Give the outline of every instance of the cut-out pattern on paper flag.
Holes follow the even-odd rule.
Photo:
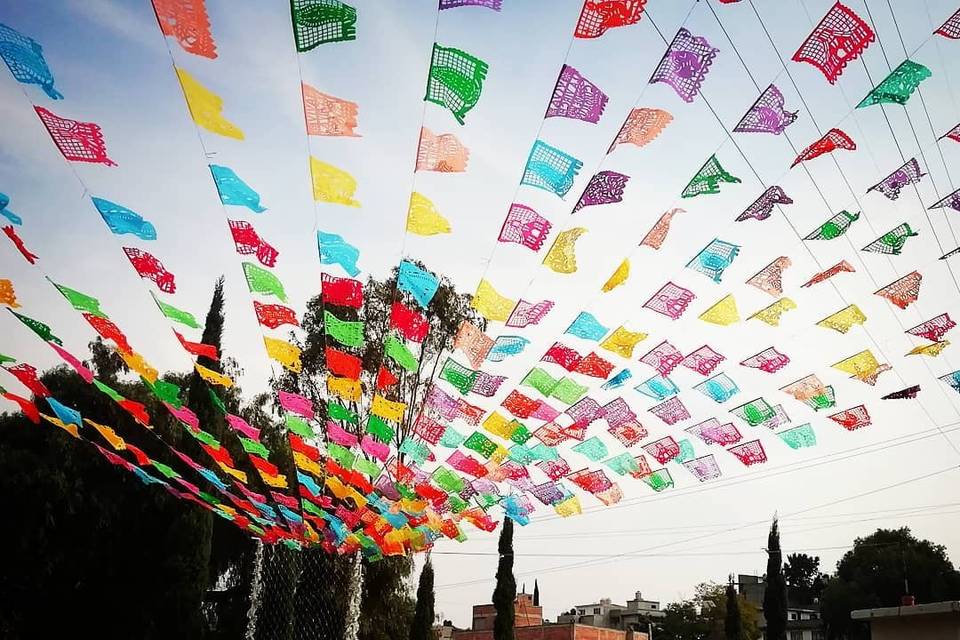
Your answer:
[[[957,142],[960,142],[960,124],[958,124],[938,139],[948,138]]]
[[[908,238],[920,235],[913,230],[908,223],[903,223],[864,247],[861,251],[891,255],[899,255]]]
[[[602,115],[609,97],[594,84],[581,75],[576,69],[571,66],[564,64],[559,75],[554,91],[546,111],[545,118],[554,117],[561,117],[585,121],[596,124]]]
[[[684,357],[671,343],[664,341],[640,358],[640,361],[654,368],[663,376],[667,376],[677,366],[682,362]]]
[[[705,194],[716,194],[720,192],[720,186],[721,182],[732,183],[741,183],[740,179],[723,169],[715,155],[711,155],[683,190],[681,194],[682,198],[689,198]]]
[[[700,374],[705,376],[710,374],[726,358],[707,345],[705,345],[686,356],[680,364],[685,367]]]
[[[859,405],[827,417],[836,422],[846,429],[852,431],[872,424],[872,420],[865,405]]]
[[[582,162],[570,155],[538,139],[534,144],[528,157],[520,184],[530,186],[549,191],[561,197],[565,196],[572,186],[575,178],[582,167]]]
[[[932,74],[927,67],[907,59],[899,65],[858,104],[856,108],[861,108],[876,104],[889,103],[904,105],[923,80],[929,78]]]
[[[324,331],[326,335],[330,336],[342,345],[350,347],[359,347],[363,345],[364,327],[364,323],[360,321],[345,321],[338,318],[330,312],[325,310],[324,313]]]
[[[711,418],[684,429],[686,432],[698,438],[707,445],[719,444],[723,446],[730,444],[734,444],[740,441],[742,437],[740,433],[732,423],[721,425],[719,421],[715,418]]]
[[[260,203],[260,195],[246,184],[233,170],[225,166],[209,165],[222,204],[244,206],[256,213],[261,213],[267,210]]]
[[[422,308],[426,309],[439,288],[439,281],[436,276],[411,262],[404,260],[400,262],[397,278],[397,285],[400,290],[411,295]]]
[[[770,133],[776,135],[782,134],[786,127],[793,123],[797,117],[797,112],[791,112],[784,109],[784,98],[780,90],[771,83],[761,94],[736,126],[733,132]]]
[[[773,261],[745,282],[775,297],[783,294],[782,275],[784,270],[792,266],[792,262],[788,256],[780,256]]]
[[[937,357],[945,348],[951,344],[949,340],[943,340],[943,341],[917,346],[904,355],[924,355],[932,357]]]
[[[808,161],[838,149],[851,150],[856,150],[856,143],[846,133],[839,129],[835,128],[831,128],[825,135],[800,152],[800,153],[791,164],[791,168],[802,162]]]
[[[906,333],[927,339],[934,342],[940,341],[950,329],[956,327],[956,323],[951,319],[947,313],[943,313],[910,329],[906,330]]]
[[[390,335],[384,342],[384,355],[394,362],[399,367],[409,372],[416,371],[418,364],[418,360],[414,354],[407,348],[405,344],[394,336]]]
[[[958,189],[929,207],[930,210],[941,208],[950,208],[956,211],[960,211],[960,189]],[[1,205],[0,207],[0,214],[3,213]]]
[[[666,464],[680,454],[680,449],[678,444],[672,436],[667,436],[643,446],[644,451],[653,458],[660,464]]]
[[[647,0],[585,0],[574,34],[575,38],[597,38],[604,34],[608,29],[635,24],[640,21]]]
[[[569,274],[577,271],[577,265],[575,253],[575,242],[588,230],[584,227],[575,227],[559,233],[556,237],[552,246],[544,258],[543,264],[555,272],[563,274]]]
[[[767,462],[767,457],[763,446],[760,440],[755,440],[744,443],[726,449],[735,456],[746,466],[750,466],[754,464],[761,464]]]
[[[105,317],[99,317],[84,311],[83,317],[95,331],[99,335],[105,340],[114,342],[117,347],[121,352],[132,354],[133,350],[124,334],[112,321]],[[216,359],[216,354],[214,351],[214,359]]]
[[[523,245],[534,251],[539,251],[553,225],[531,208],[524,205],[513,203],[502,226],[498,240],[505,243],[509,242]]]
[[[353,207],[361,207],[360,202],[354,199],[357,187],[357,182],[351,174],[330,164],[310,156],[310,167],[314,200]]]
[[[322,44],[355,40],[356,34],[357,10],[353,7],[338,0],[291,0],[291,13],[296,51],[304,52],[311,50]]]
[[[633,376],[632,372],[628,369],[623,369],[616,374],[601,386],[601,389],[608,391],[612,391],[625,385]]]
[[[607,447],[598,437],[592,437],[572,447],[572,450],[586,457],[590,460],[596,462],[606,458],[609,454]]]
[[[327,273],[321,273],[321,295],[323,303],[338,306],[343,306],[360,309],[363,303],[363,283],[356,280],[334,276]]]
[[[0,23],[0,56],[7,65],[14,78],[19,82],[26,84],[35,84],[40,86],[50,99],[56,100],[64,97],[55,89],[53,76],[44,57],[41,45],[31,38],[22,34],[6,25]]]
[[[816,446],[817,442],[815,432],[809,423],[808,423],[782,431],[777,434],[784,443],[792,449],[798,449]]]
[[[663,468],[652,472],[642,478],[643,482],[658,493],[674,486],[674,482],[668,469]]]
[[[595,174],[585,188],[572,212],[574,213],[587,206],[610,204],[622,201],[625,188],[631,177],[614,171],[604,170]]]
[[[661,403],[650,408],[649,411],[655,415],[668,425],[673,425],[684,420],[690,419],[691,415],[678,396],[673,396]]]
[[[768,188],[749,206],[735,219],[739,222],[752,218],[761,221],[769,218],[775,205],[781,204],[786,205],[792,204],[793,200],[787,196],[782,188],[776,185]]]
[[[719,283],[725,269],[730,266],[739,253],[740,246],[718,239],[714,239],[689,262],[685,267],[704,274]]]
[[[25,387],[33,394],[39,397],[49,397],[50,393],[44,384],[38,378],[36,368],[29,364],[25,363],[21,363],[10,367],[4,367],[6,371],[12,375]]]
[[[320,136],[355,137],[361,137],[355,130],[358,125],[358,114],[359,108],[356,103],[330,95],[324,93],[309,85],[302,83],[301,88],[307,135]]]
[[[709,69],[719,50],[711,46],[705,38],[693,35],[685,28],[681,26],[650,79],[650,85],[659,82],[668,83],[685,102],[692,102],[698,93]]]
[[[630,270],[630,263],[628,258],[625,258],[604,284],[600,290],[604,293],[608,293],[625,282],[629,278]]]
[[[487,360],[493,362],[500,362],[511,356],[518,355],[523,351],[530,341],[526,338],[519,336],[499,336],[487,355]]]
[[[831,240],[839,237],[846,233],[851,224],[859,219],[860,213],[853,213],[843,210],[832,217],[808,235],[804,237],[804,240]]]
[[[938,377],[938,381],[939,380],[947,384],[956,391],[960,394],[960,370],[948,374]]]
[[[609,376],[615,365],[592,352],[581,360],[574,371],[581,374],[596,378],[605,379]]]
[[[685,312],[688,306],[696,297],[693,292],[677,285],[669,281],[642,306],[667,316],[674,320],[679,319],[681,315]]]
[[[880,398],[884,400],[897,399],[915,399],[920,391],[921,389],[920,385],[915,385],[887,394]]]
[[[341,266],[348,275],[355,278],[360,272],[357,263],[359,256],[359,250],[354,246],[348,243],[339,235],[318,231],[318,249],[321,264],[335,264]]]
[[[635,390],[642,394],[657,400],[663,400],[679,393],[679,387],[664,375],[656,375],[640,384],[635,387]]]
[[[881,181],[868,189],[868,193],[875,190],[880,192],[890,200],[894,200],[898,199],[902,188],[907,185],[919,183],[923,176],[928,175],[921,171],[919,164],[916,158],[912,158],[899,168],[890,174]]]
[[[20,306],[17,301],[12,281],[8,279],[0,279],[0,304],[6,305],[12,308],[19,308]]]
[[[118,166],[108,156],[106,146],[101,129],[97,124],[90,122],[84,122],[60,117],[43,107],[35,106],[35,110],[56,145],[66,159],[72,161],[106,164],[108,166]]]
[[[692,460],[684,461],[681,464],[693,475],[701,482],[705,482],[711,480],[721,477],[722,473],[712,453]]]
[[[451,227],[449,222],[439,211],[430,199],[415,191],[411,193],[406,225],[406,230],[417,235],[426,236],[449,233],[451,232]]]
[[[505,322],[510,316],[511,312],[515,305],[514,301],[499,294],[487,280],[483,279],[479,284],[476,292],[471,303],[472,307],[478,311],[486,320]]]
[[[648,337],[647,333],[629,331],[625,327],[620,326],[598,345],[606,350],[617,354],[624,358],[628,359],[633,357],[633,350],[637,344]]]
[[[558,365],[569,371],[574,371],[581,362],[582,358],[577,351],[558,342],[556,342],[549,348],[540,361],[553,363]]]
[[[685,213],[685,210],[681,208],[673,208],[662,214],[662,215],[640,243],[640,245],[649,246],[655,250],[659,250],[665,240],[670,228],[672,218],[678,213]]]
[[[855,272],[855,269],[846,261],[844,260],[839,263],[822,272],[817,273],[801,287],[808,288],[815,284],[820,283],[842,272]]]
[[[440,0],[439,6],[439,10],[443,10],[468,6],[476,6],[488,8],[498,12],[502,9],[502,0]]]
[[[874,385],[876,381],[876,376],[886,370],[890,369],[889,365],[881,365],[869,349],[867,349],[832,365],[832,368],[851,374],[851,377],[856,378],[870,385]]]
[[[648,436],[647,430],[641,424],[631,421],[627,421],[620,424],[608,428],[608,433],[621,443],[624,447],[632,447]]]
[[[836,2],[792,57],[792,61],[809,63],[821,71],[830,84],[834,84],[848,63],[858,57],[875,38],[874,32],[858,15],[840,2]]]
[[[7,208],[10,202],[10,199],[8,195],[0,192],[0,216],[6,217],[8,221],[14,225],[22,225],[22,219],[12,211]]]
[[[176,67],[176,71],[192,118],[196,124],[206,130],[219,135],[240,140],[244,140],[244,134],[239,128],[223,116],[223,99],[218,95],[207,88],[189,73],[183,69]]]
[[[252,263],[246,262],[242,263],[249,290],[252,293],[274,296],[284,302],[288,301],[282,282],[278,279],[276,275]]]
[[[699,317],[700,320],[722,326],[728,326],[740,321],[740,317],[735,300],[732,294],[728,294],[706,310]]]
[[[603,461],[603,464],[619,475],[623,476],[637,472],[640,468],[634,457],[629,452],[625,452]]]
[[[643,147],[658,137],[666,127],[673,120],[673,116],[665,110],[653,108],[634,108],[628,115],[616,138],[608,150],[608,154],[612,152],[618,144],[632,144],[639,147]]]
[[[951,17],[946,20],[942,26],[937,29],[934,33],[950,39],[960,39],[960,9],[958,9]]]
[[[609,329],[600,323],[593,314],[586,312],[580,312],[571,324],[567,328],[565,333],[577,336],[586,340],[597,341],[601,339],[607,333]]]
[[[835,403],[833,388],[824,384],[816,375],[811,374],[780,388],[780,390],[792,396],[797,400],[806,404],[815,410],[832,407]]]
[[[739,406],[729,411],[752,427],[757,426],[775,417],[776,413],[766,400],[761,397]]]
[[[211,59],[217,58],[216,46],[211,31],[211,27],[204,0],[151,0],[162,32],[166,36],[174,37],[182,49],[189,53]]]
[[[93,197],[91,199],[104,221],[113,233],[117,235],[132,234],[143,240],[150,241],[157,239],[155,227],[148,221],[144,220],[139,214],[123,206],[101,198]]]
[[[26,246],[22,238],[17,234],[16,229],[11,225],[3,227],[3,232],[10,240],[21,255],[31,264],[35,264],[38,258],[38,256],[30,251]]]
[[[449,109],[459,123],[463,125],[465,116],[479,101],[488,68],[487,63],[459,49],[440,46],[434,43],[431,63],[424,100]]]
[[[482,330],[465,320],[461,324],[455,337],[453,344],[454,349],[458,349],[466,355],[472,367],[479,368],[495,344],[493,339],[486,335]]]
[[[865,323],[867,318],[855,303],[848,306],[818,322],[817,325],[823,327],[832,329],[844,334],[848,332],[853,325],[861,325]]]
[[[264,339],[265,346],[268,357],[278,362],[285,368],[295,373],[299,373],[302,367],[301,362],[301,352],[299,348],[292,344],[283,340],[265,336]]]
[[[771,326],[779,326],[782,314],[790,310],[797,308],[797,305],[789,298],[784,297],[751,315],[746,319],[757,319]]]
[[[554,307],[554,302],[549,300],[544,300],[533,303],[520,299],[510,314],[506,321],[505,326],[513,328],[524,328],[532,324],[538,324],[549,312]]]
[[[468,163],[470,152],[453,134],[435,134],[424,126],[421,131],[417,154],[415,171],[428,171],[448,173],[465,171]]]
[[[922,276],[918,271],[914,271],[874,292],[874,294],[885,298],[898,307],[905,310],[909,305],[918,299],[922,280]]]
[[[127,247],[122,248],[140,277],[151,280],[156,284],[160,291],[171,294],[176,292],[175,276],[166,270],[161,262],[151,254],[140,249]]]
[[[12,314],[39,337],[46,342],[51,342],[62,347],[62,340],[53,334],[51,327],[44,323],[11,310]]]
[[[260,263],[268,267],[275,267],[279,252],[259,236],[251,224],[245,221],[227,220],[232,235],[237,253],[241,255],[255,255]]]

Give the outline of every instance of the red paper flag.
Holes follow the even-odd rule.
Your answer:
[[[325,273],[321,274],[321,285],[323,301],[328,304],[351,307],[357,309],[361,308],[363,301],[363,286],[361,282],[353,279],[334,276]]]
[[[241,255],[255,255],[260,263],[268,267],[274,267],[278,256],[279,252],[259,236],[251,224],[245,221],[227,220],[234,241],[237,253]]]
[[[14,227],[11,225],[3,228],[4,232],[13,243],[17,249],[30,264],[35,264],[38,257],[27,249],[22,239],[18,236]]]
[[[2,394],[2,397],[19,405],[22,413],[30,420],[36,424],[40,424],[40,418],[38,410],[34,403],[27,399],[12,393],[8,392]]]
[[[155,257],[151,254],[140,249],[128,247],[122,247],[125,253],[140,277],[152,280],[162,292],[169,293],[175,293],[176,288],[174,275],[165,269],[162,263]]]
[[[362,362],[360,358],[331,347],[326,347],[326,358],[329,371],[335,375],[345,377],[354,380],[359,380],[362,367]]]
[[[254,301],[254,305],[258,320],[260,324],[269,328],[274,329],[285,324],[300,327],[294,310],[281,304],[265,304],[258,301]]]
[[[429,320],[423,315],[399,302],[394,302],[391,309],[391,326],[399,331],[404,338],[415,342],[422,343],[428,333],[429,327]]]
[[[58,148],[67,160],[81,162],[100,163],[110,166],[117,166],[108,156],[106,147],[100,127],[94,123],[84,122],[59,117],[43,107],[35,106],[35,110]]]
[[[111,321],[108,318],[96,316],[85,312],[81,314],[91,326],[103,339],[113,341],[119,350],[125,353],[133,353],[133,350],[123,332]]]
[[[197,356],[203,356],[215,361],[219,360],[216,346],[186,340],[178,331],[172,330],[183,347],[187,352]]]
[[[5,369],[16,378],[35,395],[41,397],[50,397],[50,392],[38,378],[36,368],[26,363],[21,363]]]

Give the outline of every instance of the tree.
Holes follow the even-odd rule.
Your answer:
[[[725,586],[712,583],[702,583],[696,587],[694,598],[669,604],[664,609],[665,617],[655,623],[654,637],[663,640],[726,640],[729,619],[728,592],[729,584]],[[756,609],[747,602],[743,596],[734,592],[734,601],[740,616],[740,640],[755,640],[760,637],[759,626],[759,617]]]
[[[540,594],[537,580],[535,578],[535,583],[533,595],[533,606],[540,606]]]
[[[516,582],[513,573],[514,556],[513,551],[513,520],[504,517],[498,544],[499,560],[496,575],[496,584],[492,599],[495,609],[494,632],[494,640],[514,640],[515,615],[514,602],[516,595]]]
[[[765,636],[767,640],[786,640],[787,607],[788,609],[786,584],[783,573],[783,564],[778,525],[778,521],[775,516],[769,532],[767,548],[768,558],[766,580],[766,585],[763,602],[763,610],[766,623],[766,629]]]
[[[421,572],[418,585],[416,606],[409,635],[409,640],[435,640],[435,635],[433,630],[434,616],[434,573],[431,558],[428,554]]]
[[[960,574],[950,561],[943,546],[929,541],[917,539],[906,526],[895,530],[879,529],[871,535],[855,539],[853,548],[845,554],[838,563],[835,576],[827,584],[821,597],[822,614],[830,637],[840,637],[842,633],[855,638],[862,630],[850,620],[849,614],[852,609],[898,606],[903,595],[913,595],[919,603],[960,599]]]
[[[743,640],[743,633],[739,598],[736,589],[733,575],[730,575],[728,581],[725,592],[725,606],[726,604],[724,631],[726,640]]]
[[[783,567],[783,572],[788,590],[789,601],[801,607],[812,605],[819,596],[823,588],[823,577],[819,570],[820,558],[801,553],[788,555]]]

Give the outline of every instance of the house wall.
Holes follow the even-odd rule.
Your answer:
[[[870,620],[872,640],[902,640],[906,638],[910,640],[960,640],[960,621],[957,616],[947,615],[925,615],[923,616],[907,616],[899,618],[874,619]]]
[[[647,633],[631,633],[619,630],[601,628],[575,624],[550,624],[537,626],[519,627],[515,629],[515,640],[648,640]],[[491,630],[475,631],[458,631],[453,633],[453,640],[492,640],[493,634]]]

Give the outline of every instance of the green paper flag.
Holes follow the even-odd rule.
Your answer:
[[[153,467],[168,479],[179,478],[182,476],[177,472],[171,467],[163,463],[151,459],[151,463]]]
[[[459,49],[444,47],[434,44],[426,91],[425,100],[449,109],[460,124],[464,124],[464,116],[478,103],[488,68],[487,63]]]
[[[558,382],[552,376],[542,369],[535,367],[524,377],[520,384],[524,386],[532,387],[548,398]]]
[[[178,409],[183,406],[183,402],[180,398],[181,388],[175,384],[159,379],[155,383],[151,383],[145,379],[141,378],[144,384],[148,386],[157,398]]]
[[[385,354],[405,370],[410,371],[416,371],[419,363],[417,359],[403,343],[392,335],[387,338],[384,346]]]
[[[0,365],[2,365],[9,362],[16,362],[16,359],[5,355],[4,354],[0,354]]]
[[[312,439],[317,437],[309,425],[301,418],[288,413],[285,417],[287,429],[302,438],[307,438]]]
[[[453,471],[445,467],[438,467],[433,473],[431,477],[436,485],[448,493],[458,493],[463,490],[465,484],[463,479]]]
[[[22,323],[45,341],[54,343],[61,347],[63,343],[59,338],[53,334],[51,328],[46,324],[23,315],[13,311],[11,311]]]
[[[96,388],[116,402],[123,402],[126,398],[104,383],[94,377],[93,383]]]
[[[243,437],[240,437],[239,439],[244,450],[248,453],[252,453],[260,456],[261,458],[268,459],[270,455],[270,451],[262,444],[254,440]]]
[[[445,380],[460,391],[464,395],[471,390],[475,382],[477,376],[477,372],[460,365],[449,357],[444,364],[439,377]]]
[[[468,508],[468,503],[458,496],[456,495],[450,495],[447,503],[450,508],[452,513],[457,514]]]
[[[357,12],[355,8],[338,0],[291,0],[291,15],[296,49],[300,52],[309,51],[322,44],[356,40],[356,30]]]
[[[359,347],[363,345],[364,323],[360,321],[342,321],[328,311],[324,311],[324,327],[325,333],[333,338],[344,346]]]
[[[570,378],[562,378],[551,391],[551,396],[567,404],[572,404],[581,399],[581,397],[587,393],[588,387],[578,384]]]
[[[385,421],[377,416],[371,415],[367,419],[366,431],[376,439],[383,443],[388,443],[393,439],[395,432],[393,428],[388,425]]]
[[[282,284],[276,275],[258,266],[248,262],[242,262],[243,267],[249,290],[252,293],[259,293],[265,295],[271,295],[276,297],[286,303],[287,298]]]
[[[200,429],[195,432],[191,429],[185,430],[192,435],[196,439],[202,443],[217,449],[221,448],[221,443],[211,434]]]
[[[741,183],[740,179],[727,172],[720,164],[715,155],[711,155],[695,176],[691,180],[682,192],[681,197],[686,198],[694,197],[703,194],[715,194],[720,192],[720,182],[735,183]]]
[[[214,392],[212,388],[208,387],[207,389],[212,403],[221,413],[225,415],[227,413],[226,408],[219,396]]]
[[[380,475],[382,471],[375,462],[362,457],[357,457],[354,463],[354,469],[368,476],[373,480],[377,479]]]
[[[862,108],[876,104],[889,103],[904,105],[923,80],[929,78],[932,74],[928,68],[923,65],[911,61],[907,59],[889,74],[883,81],[870,91],[866,97],[856,107]]]
[[[86,312],[97,317],[105,318],[108,316],[99,309],[100,302],[96,298],[54,282],[54,284],[60,292],[77,311]]]
[[[163,314],[169,319],[191,328],[200,328],[199,324],[194,316],[188,312],[179,309],[158,299],[155,294],[151,293],[154,300]]]
[[[327,402],[327,408],[328,416],[332,419],[347,422],[353,424],[359,424],[359,419],[356,414],[345,407],[335,402]]]

